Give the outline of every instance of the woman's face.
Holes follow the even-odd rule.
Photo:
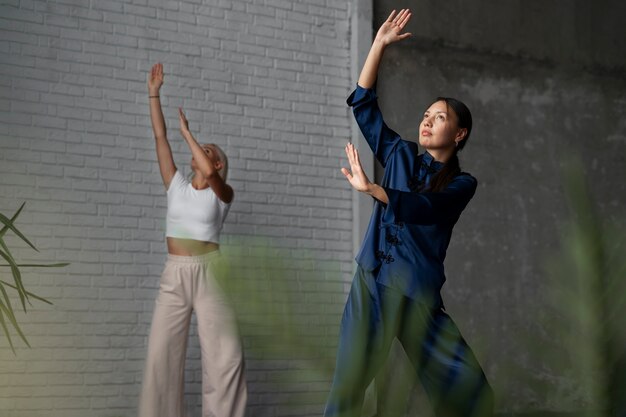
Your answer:
[[[217,152],[215,150],[215,145],[211,144],[203,144],[201,146],[208,157],[210,161],[217,169],[221,169],[221,163],[218,156]],[[197,165],[195,160],[192,156],[191,165],[191,169],[196,169]]]
[[[440,150],[454,148],[457,142],[463,139],[467,131],[466,129],[458,127],[458,120],[456,115],[447,105],[446,101],[437,101],[430,106],[425,112],[419,128],[419,144],[428,150]]]

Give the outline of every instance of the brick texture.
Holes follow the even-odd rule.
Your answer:
[[[19,261],[72,262],[64,269],[23,269],[26,288],[53,301],[52,306],[35,301],[27,314],[17,315],[33,349],[28,349],[12,332],[18,355],[13,355],[4,336],[0,340],[0,415],[7,417],[135,416],[152,310],[166,253],[164,238],[165,196],[157,165],[149,118],[146,77],[152,63],[164,62],[165,74],[162,101],[175,161],[188,174],[190,154],[177,129],[177,107],[184,107],[197,138],[223,146],[230,160],[229,180],[237,195],[223,232],[223,252],[231,262],[232,296],[240,317],[248,368],[250,416],[320,416],[328,389],[345,288],[352,269],[352,194],[339,170],[345,141],[351,136],[351,121],[344,101],[350,87],[349,0],[272,0],[148,1],[7,0],[0,3],[0,213],[11,216],[24,200],[28,203],[16,224],[41,252],[34,252],[10,235],[7,240]],[[187,401],[190,415],[200,415],[201,374],[197,333],[192,325],[186,368]],[[1,269],[2,279],[10,279],[7,270]]]

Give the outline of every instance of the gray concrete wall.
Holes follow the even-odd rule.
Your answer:
[[[472,51],[494,53],[512,57],[530,58],[535,60],[607,70],[623,70],[626,64],[623,52],[626,48],[626,31],[622,22],[626,12],[626,4],[615,0],[606,0],[593,3],[580,0],[553,0],[541,1],[509,0],[484,0],[469,2],[458,0],[442,2],[431,0],[408,2],[397,0],[375,0],[375,28],[379,26],[392,9],[411,8],[414,15],[408,30],[414,34],[413,43],[422,43],[445,45]]]
[[[623,4],[615,1],[594,5],[581,2],[427,1],[409,5],[416,12],[407,30],[416,36],[387,50],[377,86],[387,123],[407,139],[417,138],[420,116],[436,96],[451,96],[463,100],[473,112],[474,128],[470,141],[460,156],[463,169],[472,173],[479,181],[478,191],[456,226],[446,264],[448,281],[444,287],[445,303],[479,357],[497,393],[500,411],[543,410],[567,411],[587,406],[578,381],[548,358],[548,351],[566,358],[572,355],[570,347],[560,345],[543,319],[554,312],[546,292],[548,288],[545,264],[558,250],[559,228],[570,216],[564,199],[560,166],[571,151],[582,157],[597,207],[605,219],[623,226],[626,187],[622,179],[626,173],[626,123],[622,115],[626,114],[626,58],[624,54],[623,26],[618,21],[626,15]],[[393,8],[406,7],[406,3],[380,0],[375,3],[375,30]]]

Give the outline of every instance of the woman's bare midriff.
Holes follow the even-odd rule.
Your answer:
[[[219,248],[219,244],[212,242],[208,242],[189,239],[183,239],[179,238],[167,237],[167,245],[169,254],[181,256],[196,256],[201,255],[218,250]]]

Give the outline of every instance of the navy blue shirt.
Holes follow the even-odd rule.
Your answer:
[[[435,306],[442,306],[440,290],[445,281],[444,262],[453,227],[461,213],[475,193],[477,182],[470,174],[462,173],[454,178],[442,192],[417,192],[428,185],[432,176],[442,168],[443,164],[437,161],[427,152],[420,155],[416,143],[404,140],[384,123],[374,90],[362,88],[358,84],[356,90],[347,98],[347,104],[353,107],[354,116],[364,136],[376,157],[385,169],[381,184],[390,199],[387,205],[375,200],[374,209],[361,248],[356,258],[357,263],[368,272],[380,268],[377,274],[377,282],[399,290],[408,297]]]

